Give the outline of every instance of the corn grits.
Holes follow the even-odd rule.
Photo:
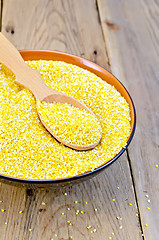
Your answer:
[[[27,61],[27,64],[31,67],[39,70],[46,84],[54,89],[65,93],[77,99],[82,102],[94,112],[98,119],[102,128],[102,140],[94,149],[87,151],[77,151],[69,148],[59,143],[48,133],[39,120],[37,113],[35,100],[32,94],[26,89],[15,83],[15,77],[12,72],[8,70],[5,66],[0,65],[0,174],[19,178],[30,179],[56,179],[69,177],[81,174],[93,170],[113,158],[127,143],[131,128],[130,125],[130,112],[129,105],[116,89],[92,73],[79,67],[59,61],[48,61],[40,60],[38,61]]]

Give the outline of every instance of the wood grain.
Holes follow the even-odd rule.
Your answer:
[[[135,138],[129,149],[129,153],[132,170],[137,196],[145,239],[158,240],[159,232],[158,226],[159,218],[158,204],[159,200],[159,174],[158,169],[154,166],[159,164],[159,93],[159,63],[158,59],[159,47],[159,17],[159,2],[151,0],[151,3],[145,0],[135,1],[122,1],[98,0],[98,4],[106,45],[110,59],[112,72],[120,78],[126,85],[129,89],[136,106],[137,112],[137,129]],[[107,23],[108,20],[113,23],[119,26],[120,30],[114,31]],[[149,195],[150,203],[147,202],[148,199],[144,196],[148,194]],[[147,206],[152,209],[147,210]],[[145,227],[147,223],[149,227]]]
[[[0,1],[0,30],[1,32],[2,19],[2,12],[1,14],[2,10],[2,1]]]
[[[87,6],[90,10],[90,14],[88,15],[84,0],[81,1],[81,5],[78,1],[68,1],[48,0],[44,1],[40,0],[30,0],[26,1],[16,0],[16,4],[14,0],[8,0],[4,2],[2,28],[3,26],[3,32],[12,42],[18,49],[48,49],[61,51],[70,53],[90,59],[95,62],[97,62],[103,67],[108,68],[108,59],[106,53],[103,49],[105,49],[102,32],[95,3],[89,0],[87,2]],[[15,18],[15,12],[19,12]],[[23,34],[23,38],[18,37]]]
[[[96,177],[83,183],[60,189],[54,190],[34,190],[15,187],[4,184],[0,185],[0,204],[0,209],[5,209],[5,212],[0,212],[0,235],[2,240],[41,240],[45,239],[64,240],[69,239],[84,240],[103,240],[111,238],[122,240],[128,240],[141,239],[141,231],[138,219],[136,215],[137,207],[129,165],[126,152],[121,158]],[[105,46],[99,19],[98,11],[95,0],[68,1],[56,0],[44,1],[40,0],[5,0],[2,15],[2,32],[19,48],[50,49],[63,51],[82,56],[96,62],[100,65],[107,68],[109,67],[109,61],[107,57]],[[123,220],[117,220],[118,215]],[[71,221],[72,225],[69,225],[67,221]],[[79,214],[75,215],[77,210],[79,210]],[[97,232],[91,233],[95,228]],[[92,226],[90,230],[86,228]],[[129,203],[133,204],[130,207]]]

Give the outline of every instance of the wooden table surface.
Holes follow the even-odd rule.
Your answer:
[[[1,30],[15,45],[19,49],[48,49],[62,51],[84,57],[111,71],[128,89],[134,101],[137,112],[137,129],[133,140],[128,149],[118,160],[96,177],[83,183],[58,190],[34,190],[15,187],[0,183],[0,208],[6,211],[0,211],[0,240],[81,240],[158,240],[159,236],[159,168],[156,168],[159,164],[159,30],[159,0],[54,0],[1,0]],[[77,209],[80,213],[75,215]]]

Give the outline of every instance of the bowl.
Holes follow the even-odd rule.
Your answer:
[[[126,89],[120,81],[114,76],[109,72],[96,64],[88,60],[72,55],[60,52],[55,51],[37,50],[21,50],[20,53],[24,60],[51,60],[62,61],[76,65],[84,69],[86,69],[95,74],[108,83],[114,86],[126,100],[128,103],[130,108],[131,124],[131,132],[126,146],[113,158],[104,164],[95,169],[93,172],[87,172],[83,174],[67,178],[51,180],[40,180],[20,179],[16,178],[2,175],[0,175],[0,181],[9,184],[21,186],[29,188],[42,188],[55,187],[55,188],[83,181],[93,177],[102,171],[120,157],[126,149],[130,143],[134,135],[136,124],[136,117],[135,108],[132,100],[130,95]]]

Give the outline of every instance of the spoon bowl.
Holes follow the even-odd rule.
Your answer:
[[[92,114],[92,116],[96,118],[95,114],[84,104],[70,96],[66,94],[55,91],[56,92],[44,98],[41,102],[54,103],[52,102],[59,103],[66,103],[71,105],[77,108],[85,110],[91,114]],[[58,141],[63,143],[64,145],[69,147],[73,149],[80,150],[88,150],[93,148],[100,142],[102,135],[101,131],[100,133],[101,135],[98,141],[93,144],[89,145],[85,145],[81,146],[71,143],[68,142],[62,139],[51,130],[47,124],[43,121],[41,116],[38,110],[37,109],[38,115],[41,121],[45,127]]]

